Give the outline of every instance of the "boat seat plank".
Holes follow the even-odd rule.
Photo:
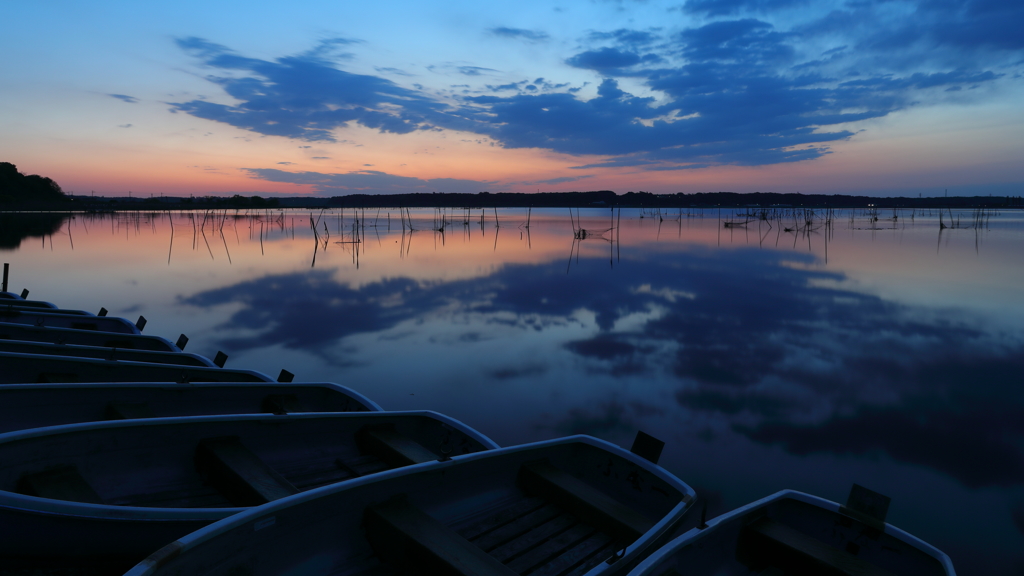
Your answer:
[[[508,566],[519,575],[535,569],[551,561],[571,548],[589,537],[595,533],[595,528],[585,524],[577,524],[567,530],[509,562]]]
[[[531,576],[560,576],[579,569],[584,573],[606,559],[613,553],[612,546],[613,542],[610,536],[601,532],[597,532],[564,553],[559,555],[551,561],[531,572]]]
[[[536,498],[521,498],[511,505],[502,509],[495,514],[473,523],[459,531],[460,535],[468,539],[473,540],[545,505],[543,500]]]
[[[627,543],[633,542],[652,527],[654,523],[642,514],[583,481],[556,467],[545,459],[525,464],[520,468],[518,481],[528,493],[539,496],[557,504],[580,518],[612,533],[614,537],[622,539]]]
[[[612,542],[597,550],[597,551],[583,562],[568,571],[563,573],[562,576],[582,576],[603,562],[609,559],[612,555],[616,553],[614,542]],[[670,572],[660,576],[680,576],[680,575]]]
[[[489,551],[491,555],[500,561],[507,563],[522,554],[544,543],[578,523],[577,519],[567,514],[562,514],[534,528],[521,536],[494,549]]]
[[[270,467],[259,457],[243,445],[238,437],[203,439],[197,447],[195,455],[196,469],[206,478],[208,483],[218,490],[236,506],[250,506],[262,504],[298,493],[297,489],[286,479]]]
[[[551,506],[545,506],[520,517],[491,532],[473,541],[487,552],[526,533],[534,528],[550,521],[560,514],[559,510]]]
[[[490,556],[484,551],[429,515],[410,504],[403,495],[383,503],[367,507],[364,516],[367,537],[379,558],[399,560],[400,564],[413,567],[425,573],[465,576],[516,576],[514,572]]]
[[[310,458],[284,463],[275,463],[274,469],[300,491],[305,491],[321,486],[338,482],[389,469],[390,467],[378,458],[372,456],[360,455],[353,448],[351,452],[347,450],[338,457],[337,454]]]
[[[398,467],[437,460],[438,456],[413,440],[402,435],[392,429],[380,428],[367,428],[360,431],[357,435],[357,443],[361,451],[365,454],[376,456],[391,466]]]
[[[76,466],[71,465],[24,475],[19,479],[18,491],[26,495],[59,500],[98,504],[105,504],[102,499],[81,475]]]
[[[124,402],[112,401],[107,404],[105,411],[105,417],[110,420],[153,418],[155,415],[147,403],[143,402]]]
[[[771,545],[763,552],[778,557],[778,563],[769,560],[769,564],[776,565],[786,572],[809,573],[842,576],[893,576],[890,572],[853,555],[846,551],[836,548],[775,520],[765,517],[748,525],[745,529],[767,541]],[[797,570],[789,569],[792,564]]]

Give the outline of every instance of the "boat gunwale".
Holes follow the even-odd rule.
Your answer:
[[[19,358],[44,362],[60,361],[70,363],[77,363],[88,365],[111,367],[119,367],[160,370],[161,369],[186,372],[195,371],[199,375],[210,373],[226,373],[243,374],[258,378],[265,382],[277,383],[272,377],[264,373],[254,370],[243,369],[223,368],[215,366],[192,366],[117,359],[113,360],[84,357],[12,352],[0,351],[0,360],[7,358]]]
[[[60,354],[60,347],[66,347],[68,351],[79,350],[84,352],[129,353],[156,354],[158,358],[162,356],[173,357],[187,356],[201,362],[202,365],[173,364],[177,366],[186,366],[220,368],[209,358],[199,354],[188,352],[183,352],[147,350],[67,343],[58,344],[58,343],[11,339],[1,339],[0,345],[6,344],[21,345],[36,345],[46,347],[54,347],[54,353],[46,352],[19,352],[0,349],[0,352],[11,354],[34,354],[67,358],[73,358],[109,360],[95,357]],[[144,362],[148,364],[171,365],[164,362],[159,362],[140,360],[115,358],[116,361],[124,360],[132,362]]]
[[[113,332],[105,330],[86,330],[94,333],[101,332],[115,334],[134,335],[138,336],[143,335],[141,330],[131,321],[121,317],[113,316],[106,316],[102,317],[89,313],[89,316],[82,316],[85,318],[108,321],[125,326],[130,331],[126,332]],[[19,310],[21,316],[37,317],[40,316],[45,320],[47,318],[58,318],[62,319],[71,318],[76,318],[79,316],[47,312],[37,312],[33,310],[26,312]],[[34,326],[35,324],[19,322],[8,322],[8,323]],[[51,326],[55,328],[66,328],[62,326]],[[50,310],[45,307],[38,310]],[[52,327],[50,326],[36,326],[37,327]],[[0,307],[2,307],[2,302],[0,302]],[[66,327],[70,329],[75,328]]]
[[[77,388],[163,388],[180,390],[191,387],[196,388],[214,388],[223,387],[227,388],[256,387],[300,387],[305,386],[314,387],[331,388],[361,403],[366,407],[368,412],[383,412],[384,410],[379,404],[353,389],[343,385],[331,382],[292,382],[288,383],[264,381],[260,382],[189,382],[185,383],[167,382],[90,382],[68,383],[35,383],[0,384],[0,394],[5,390],[33,390],[47,388],[60,389]],[[0,433],[0,441],[5,435],[16,431]]]
[[[120,338],[129,337],[134,337],[149,340],[154,340],[161,341],[170,347],[169,352],[185,352],[169,340],[160,336],[139,333],[131,334],[98,330],[90,330],[66,327],[48,326],[38,326],[21,323],[3,322],[0,317],[0,330],[9,326],[21,329],[26,329],[42,331],[44,334],[48,331],[52,332],[59,331],[69,331],[74,334],[91,335],[108,335]]]

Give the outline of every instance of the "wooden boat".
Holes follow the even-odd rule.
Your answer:
[[[57,344],[0,339],[0,352],[23,354],[30,354],[111,360],[124,360],[140,362],[194,366],[216,367],[210,359],[199,355],[181,352],[162,352],[95,346],[86,346],[71,344]]]
[[[197,416],[201,415],[315,412],[358,412],[383,410],[375,402],[346,387],[331,383],[204,383],[188,384],[146,382],[142,383],[28,384],[0,385],[0,433],[39,427],[130,418]]]
[[[459,422],[439,414],[424,412],[208,416],[115,421],[39,428],[0,435],[0,526],[17,527],[0,537],[0,554],[6,566],[86,566],[121,562],[122,571],[172,540],[252,506],[318,487],[401,466],[495,448],[493,441]]]
[[[236,574],[263,576],[294,574],[392,574],[403,573],[477,575],[593,575],[619,573],[678,521],[692,504],[693,489],[658,466],[606,442],[582,435],[459,457],[388,472],[285,498],[218,522],[169,544],[127,572],[132,576],[202,574],[213,576]]]
[[[628,576],[725,576],[757,574],[770,575],[844,575],[905,576],[955,575],[951,561],[944,553],[884,521],[889,498],[855,485],[846,507],[805,493],[786,490],[732,511],[688,531],[654,553],[633,570]]]
[[[9,306],[27,308],[57,309],[56,305],[50,302],[33,300],[26,300],[19,298],[4,298],[0,300],[0,306],[7,308]]]
[[[141,334],[139,328],[134,324],[122,318],[112,317],[86,316],[72,315],[40,311],[13,309],[9,310],[4,307],[0,306],[0,321],[7,323],[24,324],[35,326],[40,326],[109,332],[124,334]]]
[[[63,309],[49,303],[33,301],[11,301],[0,301],[0,313],[17,311],[26,312],[43,312],[49,314],[56,314],[80,316],[95,316],[97,315],[83,310]]]
[[[109,347],[127,349],[178,352],[182,351],[178,346],[161,337],[136,334],[114,333],[78,328],[40,327],[31,325],[3,322],[0,317],[0,340],[14,340]]]
[[[120,382],[142,382],[146,381],[161,382],[273,382],[272,378],[257,371],[228,369],[202,366],[188,366],[119,360],[107,360],[35,354],[0,352],[0,363],[3,367],[0,377],[0,384],[27,383]]]

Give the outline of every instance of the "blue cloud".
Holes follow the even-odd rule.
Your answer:
[[[136,98],[131,96],[120,94],[106,94],[109,96],[123,101],[129,103],[137,103],[139,100]]]
[[[172,110],[265,134],[314,141],[335,141],[335,131],[355,124],[394,134],[450,129],[486,136],[506,148],[537,148],[572,155],[598,155],[608,157],[582,167],[636,166],[646,170],[669,170],[729,164],[758,165],[811,160],[830,153],[830,143],[853,137],[856,132],[836,126],[881,117],[915,105],[949,98],[955,92],[1015,78],[1013,67],[1024,56],[1024,35],[1016,35],[1007,23],[1024,19],[1024,7],[987,0],[956,2],[929,0],[912,6],[915,18],[887,18],[884,5],[868,0],[798,18],[781,30],[770,15],[775,8],[799,6],[799,0],[700,0],[687,3],[685,10],[709,17],[703,25],[676,31],[620,29],[589,34],[583,47],[564,61],[568,66],[593,71],[600,77],[596,96],[563,82],[539,78],[496,84],[472,84],[445,99],[420,85],[402,86],[380,76],[350,73],[338,67],[339,51],[354,41],[333,39],[298,55],[269,60],[248,58],[220,45],[198,38],[179,39],[177,44],[213,72],[207,78],[235,100],[235,105],[200,99],[172,104]],[[496,36],[534,40],[548,38],[542,32],[495,27],[489,31]],[[452,67],[470,83],[495,70],[475,64]]]
[[[447,106],[413,90],[403,88],[388,80],[374,76],[349,73],[324,60],[324,50],[314,49],[305,54],[268,61],[238,56],[225,47],[195,37],[177,40],[180,47],[199,59],[208,67],[221,70],[229,74],[208,76],[208,80],[221,86],[227,94],[241,102],[235,106],[199,100],[173,104],[172,110],[227,124],[262,134],[315,141],[334,141],[333,130],[355,123],[384,132],[402,134],[438,126],[448,128],[467,128],[467,122],[460,116],[446,112]]]
[[[660,37],[654,31],[632,30],[624,28],[608,32],[591,32],[588,38],[592,41],[613,41],[623,45],[631,46],[635,49],[649,45],[657,41]]]
[[[260,168],[244,169],[251,176],[265,181],[306,185],[311,185],[318,194],[332,196],[359,193],[374,194],[433,192],[475,193],[486,190],[494,182],[446,178],[428,179],[400,176],[372,170],[365,170],[339,174],[312,172],[288,172],[276,169]]]
[[[688,0],[683,6],[683,10],[688,13],[709,16],[730,16],[747,12],[769,12],[789,8],[797,7],[809,4],[811,0]]]
[[[576,55],[565,61],[571,66],[599,71],[631,67],[641,62],[641,56],[635,53],[606,47],[601,49],[588,51]]]
[[[497,70],[489,68],[474,66],[458,66],[457,69],[461,74],[469,76],[478,76],[484,73],[497,72]]]
[[[549,39],[549,35],[545,32],[532,30],[504,27],[496,27],[489,30],[491,34],[501,37],[526,40],[534,42],[544,41]]]

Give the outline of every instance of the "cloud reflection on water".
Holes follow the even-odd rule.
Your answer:
[[[728,429],[756,443],[780,446],[793,455],[823,453],[863,455],[881,452],[896,460],[943,472],[969,488],[1024,484],[1024,395],[1019,385],[1024,369],[1024,348],[1016,335],[991,334],[978,322],[952,312],[916,308],[840,287],[843,275],[809,268],[813,257],[773,251],[694,249],[624,261],[612,271],[595,259],[566,274],[563,263],[510,264],[480,278],[427,282],[398,277],[353,287],[337,282],[325,271],[279,275],[198,293],[182,300],[200,308],[237,302],[244,306],[221,327],[251,330],[253,335],[224,337],[223,345],[231,351],[278,345],[327,353],[345,338],[362,333],[382,333],[410,320],[401,330],[430,331],[432,322],[468,322],[472,326],[446,344],[455,347],[493,338],[487,327],[500,324],[534,332],[581,322],[577,315],[586,310],[597,325],[592,337],[567,339],[549,353],[576,357],[583,374],[602,374],[620,378],[639,377],[671,382],[676,408],[607,398],[547,419],[545,426],[561,433],[584,432],[600,435],[636,428],[646,415],[667,410],[725,418]],[[484,375],[493,381],[539,377],[548,372],[548,358],[524,365],[488,357],[492,369]]]

